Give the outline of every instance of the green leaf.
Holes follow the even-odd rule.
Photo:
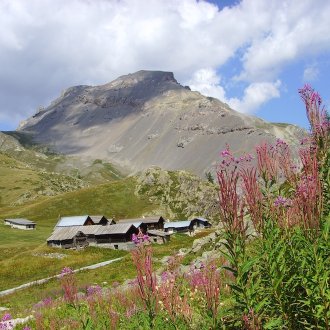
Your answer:
[[[283,325],[283,323],[282,319],[278,318],[277,319],[273,319],[269,321],[264,325],[264,329],[281,329],[281,327],[279,326]]]
[[[243,293],[243,292],[242,288],[234,284],[230,284],[231,289],[232,289],[237,292],[241,294]]]

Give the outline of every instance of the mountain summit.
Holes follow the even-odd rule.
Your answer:
[[[218,160],[219,153],[228,143],[233,151],[238,153],[249,152],[261,141],[271,141],[278,137],[295,143],[300,130],[296,126],[271,124],[255,117],[242,114],[230,109],[228,105],[214,98],[206,97],[179,84],[171,72],[153,71],[139,71],[135,73],[122,76],[111,82],[100,86],[75,86],[64,91],[60,97],[21,124],[17,130],[33,134],[36,142],[49,145],[57,151],[67,154],[110,161],[128,173],[139,171],[154,165],[167,169],[186,169],[201,175],[211,170]]]

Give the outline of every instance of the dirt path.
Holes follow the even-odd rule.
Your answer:
[[[47,282],[52,279],[57,278],[58,278],[62,275],[60,274],[57,275],[38,280],[32,281],[28,283],[9,289],[2,291],[0,291],[0,297],[3,296],[13,293],[19,290],[23,289],[36,285],[42,284]],[[75,273],[84,270],[94,269],[105,266],[114,262],[122,259],[122,257],[118,258],[106,261],[91,265],[87,266],[74,270],[72,271]]]

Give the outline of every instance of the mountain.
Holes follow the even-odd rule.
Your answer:
[[[180,85],[171,72],[151,71],[140,71],[120,77],[109,83],[99,86],[75,86],[64,91],[61,96],[44,109],[39,110],[34,116],[21,123],[18,132],[30,133],[36,142],[48,145],[56,151],[85,158],[108,160],[124,172],[133,173],[155,165],[167,170],[184,169],[202,175],[213,170],[221,151],[228,143],[233,151],[239,154],[250,151],[261,141],[271,141],[279,137],[291,143],[296,143],[301,130],[296,126],[284,124],[271,124],[255,117],[242,114],[230,109],[228,105],[214,98],[204,96],[197,92],[191,91],[189,87]]]

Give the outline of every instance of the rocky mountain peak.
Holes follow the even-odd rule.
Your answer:
[[[121,76],[113,81],[104,85],[95,87],[101,92],[111,93],[118,97],[129,97],[142,100],[147,100],[151,98],[156,97],[163,94],[164,92],[172,90],[180,90],[185,88],[180,85],[174,77],[174,74],[171,72],[157,71],[152,71],[142,70],[137,72],[126,75]],[[91,88],[94,90],[96,88]]]
[[[261,141],[271,141],[278,137],[288,140],[296,141],[296,130],[289,125],[273,125],[260,119],[239,113],[229,108],[229,106],[216,99],[204,96],[179,84],[171,72],[141,70],[135,73],[122,76],[109,83],[99,86],[78,86],[69,88],[57,99],[23,123],[19,130],[33,134],[35,141],[51,146],[57,151],[67,154],[106,160],[131,173],[156,165],[164,169],[185,169],[201,175],[208,171],[212,171],[218,159],[219,151],[225,148],[228,142],[234,152],[240,153],[249,152]]]
[[[178,84],[178,83],[174,76],[173,72],[157,71],[140,70],[136,72],[121,76],[112,82],[107,85],[112,87],[119,86],[124,86],[129,87],[142,82],[148,84],[153,84],[154,86],[163,83],[171,83]]]

